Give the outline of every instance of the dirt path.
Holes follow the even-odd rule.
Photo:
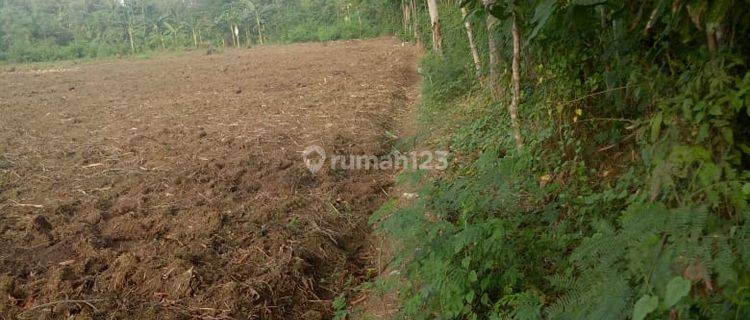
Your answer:
[[[365,248],[368,216],[384,199],[392,183],[391,172],[323,170],[312,176],[299,156],[308,145],[319,145],[331,153],[384,155],[390,151],[388,133],[410,106],[408,93],[416,83],[416,49],[386,38],[377,40],[261,47],[206,56],[199,52],[144,60],[115,60],[74,65],[52,70],[17,70],[0,73],[0,300],[0,317],[55,318],[77,315],[84,319],[96,314],[108,319],[132,318],[149,319],[199,318],[210,319],[322,319],[331,317],[331,303],[347,285],[371,279]]]

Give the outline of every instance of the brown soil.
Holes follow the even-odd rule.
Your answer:
[[[330,153],[383,155],[391,150],[387,133],[410,108],[410,93],[418,78],[415,70],[416,50],[387,37],[375,40],[260,47],[208,55],[199,52],[141,60],[131,59],[102,61],[42,70],[9,70],[0,75],[0,317],[102,319],[326,319],[332,316],[332,300],[353,284],[372,279],[379,271],[369,267],[367,216],[381,204],[392,184],[391,173],[380,171],[334,171],[325,168],[313,176],[304,166],[300,154],[308,145],[320,145]]]

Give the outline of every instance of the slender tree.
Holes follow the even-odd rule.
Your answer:
[[[442,39],[439,18],[438,6],[436,0],[427,0],[428,9],[430,17],[431,24],[431,28],[432,40],[433,49],[437,54],[442,55]]]
[[[483,0],[483,4],[486,12],[486,23],[488,42],[488,73],[490,90],[494,99],[497,99],[499,94],[499,87],[498,83],[499,75],[498,68],[499,70],[499,58],[497,45],[497,41],[495,37],[495,30],[499,20],[491,13],[492,8],[495,4],[495,0]]]
[[[409,11],[410,6],[411,5],[407,4],[406,0],[401,0],[402,22],[402,27],[405,32],[407,32],[411,30],[410,13],[410,9]]]
[[[419,20],[418,11],[417,0],[410,0],[411,6],[411,10],[410,8],[411,13],[412,27],[414,35],[414,37],[417,43],[421,42],[420,41],[419,26]]]
[[[461,7],[461,11],[464,21],[464,25],[467,35],[469,43],[475,69],[476,75],[479,76],[481,75],[481,62],[480,58],[474,38],[474,34],[473,29],[471,23],[468,19],[467,15],[467,11],[465,7]]]
[[[521,97],[520,88],[520,61],[521,39],[515,12],[512,17],[512,28],[511,30],[513,42],[512,75],[512,80],[513,94],[511,103],[508,108],[511,120],[511,124],[513,129],[513,133],[517,148],[522,148],[523,144],[518,117],[518,109]]]
[[[254,13],[256,25],[258,36],[258,40],[261,45],[264,44],[261,21],[260,17],[260,13],[257,7],[255,7]]]

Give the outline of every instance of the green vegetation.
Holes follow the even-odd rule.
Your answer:
[[[393,33],[394,19],[399,19],[397,10],[388,2],[347,1],[341,0],[306,0],[284,1],[258,0],[9,0],[0,0],[0,61],[27,62],[112,56],[153,51],[226,46],[243,47],[270,42],[322,41],[376,36],[385,33]]]
[[[422,62],[423,86],[420,118],[430,138],[426,142],[452,151],[452,167],[445,172],[404,174],[402,183],[417,186],[420,197],[409,206],[386,205],[372,221],[399,243],[396,265],[404,276],[402,318],[411,319],[750,319],[750,239],[748,199],[750,195],[750,42],[750,4],[746,1],[680,1],[574,0],[502,1],[486,6],[476,1],[463,1],[474,29],[482,63],[481,76],[476,78],[459,4],[444,2],[439,6],[444,51],[428,53]],[[520,31],[520,101],[518,115],[522,144],[517,143],[508,107],[512,100],[513,20]],[[498,49],[497,80],[489,72],[488,39],[495,39]],[[421,39],[430,40],[425,8],[419,7]],[[496,27],[485,33],[489,11],[499,20]]]
[[[128,0],[0,0],[0,59],[20,62],[103,56],[205,46],[246,46],[266,42],[322,41],[396,33],[435,49],[424,56],[420,69],[423,77],[420,119],[428,139],[422,143],[452,150],[452,167],[441,173],[412,172],[402,175],[402,183],[418,189],[420,196],[405,207],[394,199],[373,217],[373,223],[399,243],[395,264],[402,274],[403,319],[749,319],[750,315],[750,125],[750,2],[741,0],[624,0],[444,1],[437,3],[443,39],[432,34],[426,3],[367,0],[234,1]],[[477,73],[463,22],[471,23],[480,61]],[[332,303],[338,318],[347,317],[343,296]]]

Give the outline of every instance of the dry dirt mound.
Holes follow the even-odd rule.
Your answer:
[[[348,283],[367,279],[363,249],[368,232],[367,217],[385,198],[392,181],[388,172],[327,170],[311,176],[299,158],[303,148],[316,143],[330,152],[379,155],[391,151],[386,133],[408,106],[407,91],[416,81],[414,49],[387,38],[374,40],[262,47],[207,56],[199,53],[145,60],[114,60],[63,68],[64,72],[7,72],[0,75],[0,301],[0,315],[5,317],[48,318],[169,319],[190,318],[221,319],[322,319],[331,317],[331,302]]]

